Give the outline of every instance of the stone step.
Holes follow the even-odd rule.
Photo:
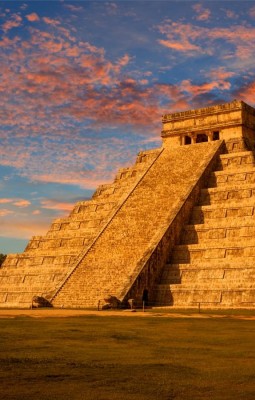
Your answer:
[[[220,281],[224,279],[226,281],[234,281],[238,284],[244,282],[242,281],[249,282],[247,281],[255,282],[255,267],[245,268],[216,268],[212,268],[202,269],[198,267],[191,269],[170,269],[164,272],[161,279],[160,284],[182,284],[191,283],[196,285],[206,283],[210,283],[214,288],[218,280]]]
[[[139,152],[138,156],[137,156],[135,164],[133,166],[119,169],[115,177],[114,182],[129,182],[131,178],[135,178],[135,179],[139,178],[146,169],[151,162],[156,158],[161,150],[162,149],[154,149],[152,150],[151,150]]]
[[[200,243],[210,241],[215,241],[215,239],[224,240],[224,242],[228,240],[234,241],[237,244],[239,240],[244,238],[249,241],[254,240],[255,236],[255,219],[250,220],[249,223],[251,225],[246,225],[242,220],[242,224],[240,227],[240,222],[235,220],[229,219],[221,219],[218,224],[214,223],[214,225],[203,224],[199,225],[187,225],[183,228],[180,241],[180,244],[187,244]]]
[[[251,218],[255,213],[255,208],[254,199],[251,197],[245,201],[245,206],[242,202],[238,204],[237,202],[226,202],[219,207],[218,204],[209,205],[205,205],[195,206],[192,211],[190,218],[190,224],[202,224],[204,223],[209,224],[214,224],[216,219],[218,225],[221,220],[230,219],[234,221],[240,222],[240,219],[247,221],[252,220]]]
[[[61,232],[62,234],[66,233],[62,231],[64,231],[73,232],[84,229],[92,227],[96,227],[101,226],[104,222],[104,218],[97,216],[99,217],[91,218],[84,218],[82,215],[78,214],[77,217],[80,217],[73,220],[72,218],[68,217],[64,219],[59,220],[55,220],[54,223],[55,226],[51,228],[50,229],[46,235],[47,236],[53,232]]]
[[[20,276],[18,275],[27,276],[40,276],[64,274],[69,271],[70,267],[68,264],[64,265],[60,267],[57,265],[49,265],[51,264],[45,265],[39,265],[37,264],[30,268],[28,268],[25,266],[16,267],[12,266],[8,266],[5,268],[1,268],[0,271],[0,275],[1,277],[6,276]]]
[[[191,263],[172,263],[174,264],[167,263],[164,268],[165,272],[174,270],[179,271],[192,269],[196,270],[199,269],[203,270],[210,269],[219,269],[219,268],[228,270],[229,269],[240,269],[245,268],[247,269],[255,267],[252,257],[250,257],[245,259],[239,258],[235,260],[229,259],[230,260],[224,259],[219,263],[217,259],[211,259],[210,261],[206,260],[198,260]]]
[[[63,269],[67,267],[76,260],[76,255],[70,254],[63,255],[63,254],[58,255],[54,252],[52,255],[48,254],[42,255],[38,255],[37,253],[33,255],[25,253],[16,255],[9,255],[8,257],[2,265],[0,269],[0,274],[7,269],[9,270],[13,268],[13,269],[17,269],[18,264],[19,266],[19,271],[22,266],[31,265],[35,268],[38,266],[41,268],[48,265],[52,268],[57,268],[58,265],[61,265]]]
[[[226,151],[228,153],[246,152],[251,147],[247,147],[247,144],[245,139],[237,138],[233,138],[225,141]]]
[[[219,261],[217,262],[222,262],[223,259],[235,259],[240,258],[251,257],[255,259],[255,243],[248,245],[244,244],[240,246],[231,244],[231,241],[227,243],[223,243],[220,240],[218,244],[212,243],[206,243],[206,245],[198,244],[185,245],[181,245],[175,246],[171,254],[171,263],[192,263],[199,260],[202,262],[206,260],[211,261],[208,260],[214,259]]]
[[[87,246],[89,242],[90,244],[91,238],[95,236],[93,235],[89,236],[88,234],[87,237],[75,237],[70,236],[65,238],[61,238],[61,236],[50,238],[46,237],[39,240],[33,240],[29,242],[26,248],[26,253],[33,254],[36,249],[40,249],[41,250],[46,249],[53,250],[53,249],[57,250],[61,248],[71,248],[72,250],[77,249],[82,249]]]
[[[53,290],[58,286],[59,282],[59,280],[53,280],[41,281],[33,282],[31,285],[31,281],[18,283],[18,282],[13,283],[9,281],[6,279],[3,283],[1,279],[0,281],[1,287],[1,292],[10,293],[18,292],[22,292],[23,290],[27,290],[28,285],[30,285],[30,290],[39,295],[43,292],[49,292]],[[62,280],[64,277],[63,275]]]
[[[255,292],[255,282],[249,281],[250,278],[249,275],[246,278],[243,274],[243,280],[230,279],[220,278],[206,278],[199,280],[198,277],[195,282],[191,280],[186,280],[182,283],[175,283],[171,284],[167,283],[160,283],[158,286],[161,288],[172,290],[186,290],[184,291],[200,290],[207,291],[221,289],[225,289],[229,290],[230,289],[234,290],[239,289],[253,289]]]
[[[155,148],[157,149],[152,149],[141,151],[138,154],[136,159],[136,163],[135,166],[139,165],[139,163],[150,162],[154,160],[159,154],[161,152],[161,148]]]
[[[44,242],[46,240],[59,239],[61,238],[69,240],[73,238],[74,239],[80,239],[78,238],[89,239],[96,237],[94,236],[103,228],[100,226],[96,227],[87,227],[83,229],[72,230],[68,230],[66,229],[63,231],[49,231],[43,238]]]
[[[224,186],[228,184],[233,185],[231,184],[240,183],[255,183],[255,165],[253,166],[254,165],[242,168],[235,169],[237,170],[235,171],[227,171],[229,170],[223,171],[216,171],[212,173],[208,181],[208,187],[217,187]]]
[[[98,200],[100,195],[101,196],[111,195],[115,193],[122,193],[126,191],[130,188],[130,181],[119,180],[110,183],[99,185],[95,191],[92,197],[92,200]]]
[[[200,306],[205,308],[208,307],[229,308],[233,307],[244,308],[255,307],[255,290],[247,288],[233,289],[220,289],[216,290],[210,289],[201,290],[176,288],[174,289],[162,286],[156,288],[154,296],[156,297],[156,304],[165,306],[170,305],[176,307]]]
[[[92,198],[93,200],[104,201],[104,202],[108,201],[115,202],[119,201],[122,196],[130,190],[130,186],[126,186],[128,187],[121,187],[117,188],[111,187],[100,191],[95,193]]]
[[[80,249],[85,248],[83,247],[87,245],[89,238],[83,237],[64,237],[54,238],[52,239],[43,237],[42,239],[38,240],[34,240],[28,245],[27,249],[31,250],[40,249],[54,249],[65,248]]]
[[[39,291],[31,289],[30,291],[24,290],[26,291],[12,292],[4,292],[0,291],[0,308],[31,308],[32,304],[32,300],[34,296],[40,296],[44,294],[43,291]]]
[[[254,199],[255,195],[255,184],[240,184],[232,185],[224,186],[217,188],[209,188],[201,189],[201,192],[199,201],[199,205],[203,205],[218,204],[235,201],[240,201],[244,206],[247,199]]]
[[[106,209],[102,209],[98,206],[97,210],[92,209],[88,209],[84,212],[78,213],[79,212],[72,213],[67,217],[59,219],[56,219],[52,224],[50,228],[50,230],[60,230],[62,225],[65,224],[69,223],[78,224],[81,222],[91,220],[91,221],[95,219],[98,220],[104,220],[116,209],[116,205],[114,206]]]
[[[101,211],[110,211],[116,207],[118,202],[114,201],[107,201],[104,199],[99,199],[97,200],[92,200],[81,202],[78,203],[74,208],[70,214],[70,218],[71,218],[76,214],[82,214],[87,213],[85,214],[91,215],[92,212],[93,216],[95,212],[97,213]]]
[[[219,156],[219,162],[216,167],[216,170],[224,170],[242,167],[249,165],[255,165],[253,152],[249,151],[243,151],[245,152],[241,152],[233,153],[223,154]]]
[[[32,250],[19,255],[12,255],[7,258],[0,269],[0,274],[3,271],[8,270],[12,268],[17,268],[19,269],[23,267],[27,268],[28,266],[33,271],[38,267],[45,269],[49,267],[53,269],[61,265],[63,269],[68,268],[75,261],[77,257],[80,253],[77,253],[77,249],[67,249],[61,248],[61,250],[58,254],[54,248],[53,250],[37,249],[33,252]]]

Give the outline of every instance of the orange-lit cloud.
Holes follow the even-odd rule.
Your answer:
[[[194,5],[193,4],[193,8],[197,14],[196,19],[199,21],[206,21],[210,18],[211,12],[208,8],[204,8],[202,4],[198,3]]]
[[[21,199],[17,201],[12,202],[14,203],[12,204],[15,205],[15,206],[23,208],[23,207],[27,207],[31,204],[30,201],[22,199]]]
[[[0,209],[0,217],[5,217],[6,216],[15,213],[11,210],[5,209]]]
[[[3,198],[1,199],[0,200],[0,204],[6,204],[8,203],[13,205],[17,207],[27,207],[31,204],[30,201],[23,199],[19,199],[13,198],[15,199],[9,198]]]
[[[231,19],[237,19],[238,17],[238,15],[232,10],[226,10],[226,16]]]
[[[38,15],[34,12],[33,13],[26,15],[26,18],[29,20],[27,21],[34,22],[39,21],[40,19]]]
[[[76,12],[74,11],[78,11],[78,12],[83,10],[83,7],[71,4],[64,4],[64,7],[70,10],[71,11]]]
[[[159,31],[164,35],[166,35],[167,39],[159,39],[158,42],[162,45],[169,48],[179,51],[184,52],[193,52],[191,51],[200,52],[205,52],[200,45],[194,43],[200,37],[200,33],[195,30],[191,24],[187,24],[168,21],[158,27]]]
[[[27,217],[22,219],[21,216],[18,220],[12,212],[8,212],[10,213],[6,214],[7,218],[5,219],[3,218],[1,222],[1,227],[0,236],[5,237],[25,239],[30,239],[34,235],[41,235],[46,233],[49,228],[50,222],[50,218],[41,217],[37,217],[36,221],[31,220]],[[1,211],[0,209],[0,217],[1,215]]]
[[[22,18],[21,16],[17,14],[13,14],[10,19],[5,22],[2,26],[2,30],[5,32],[6,32],[12,29],[20,26],[22,22]]]
[[[202,54],[215,55],[223,60],[231,58],[236,65],[239,59],[243,64],[244,60],[252,63],[251,57],[255,57],[255,28],[253,27],[241,25],[235,25],[228,27],[215,27],[209,28],[188,23],[179,22],[174,22],[169,20],[158,27],[159,30],[167,39],[159,39],[158,42],[162,45],[171,49],[182,52],[186,52],[185,56],[194,56],[194,52]],[[220,41],[225,44],[219,45]]]
[[[236,95],[236,97],[241,99],[242,100],[251,104],[255,104],[255,82],[254,80],[245,85],[241,88],[237,90]]]
[[[41,213],[41,211],[39,210],[35,210],[31,213],[34,215],[40,215]]]
[[[45,23],[51,25],[55,26],[60,25],[60,21],[56,19],[53,19],[48,17],[44,17],[42,18]]]
[[[73,203],[64,202],[60,202],[56,200],[48,199],[46,200],[41,201],[41,207],[44,208],[53,210],[64,211],[70,211],[73,209],[74,205]]]
[[[10,203],[14,200],[13,199],[7,198],[4,198],[0,199],[0,204],[3,204]]]
[[[157,41],[164,46],[175,50],[184,52],[189,51],[201,51],[201,48],[198,46],[193,44],[188,40],[185,39],[180,42],[176,42],[172,40],[165,40],[161,39],[161,40]]]
[[[209,74],[206,74],[212,78],[212,79],[220,81],[230,78],[234,76],[235,76],[235,72],[231,71],[226,71],[224,67],[219,67],[218,69],[214,69],[207,73]]]

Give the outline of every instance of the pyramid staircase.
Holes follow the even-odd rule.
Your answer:
[[[143,151],[138,154],[136,162],[133,166],[119,170],[113,183],[100,185],[90,200],[78,202],[68,217],[55,219],[45,236],[33,236],[22,254],[9,254],[0,269],[0,307],[30,307],[34,296],[44,296],[55,291],[68,274],[81,253],[87,250],[118,208],[119,204],[129,195],[130,191],[137,183],[160,152],[160,149]]]
[[[240,151],[221,155],[215,171],[211,173],[207,186],[201,190],[198,204],[193,209],[189,222],[185,225],[181,235],[180,243],[173,248],[169,260],[163,270],[160,282],[154,290],[155,304],[161,306],[219,308],[251,308],[255,306],[255,165],[254,156],[251,151]]]

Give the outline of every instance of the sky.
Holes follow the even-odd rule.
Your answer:
[[[22,252],[32,235],[44,235],[54,219],[67,216],[76,202],[89,199],[98,185],[112,181],[118,169],[133,164],[139,151],[161,146],[161,118],[163,114],[227,102],[238,98],[255,107],[255,1],[62,1],[0,1],[0,254]]]

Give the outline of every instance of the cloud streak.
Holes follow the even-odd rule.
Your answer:
[[[215,55],[223,61],[228,59],[249,60],[253,62],[255,55],[255,28],[250,26],[238,25],[237,24],[227,27],[206,27],[189,23],[179,22],[174,22],[170,20],[166,20],[163,24],[158,27],[159,32],[167,38],[165,39],[158,39],[158,42],[165,47],[180,52],[185,53],[186,57],[193,57],[199,54]]]

